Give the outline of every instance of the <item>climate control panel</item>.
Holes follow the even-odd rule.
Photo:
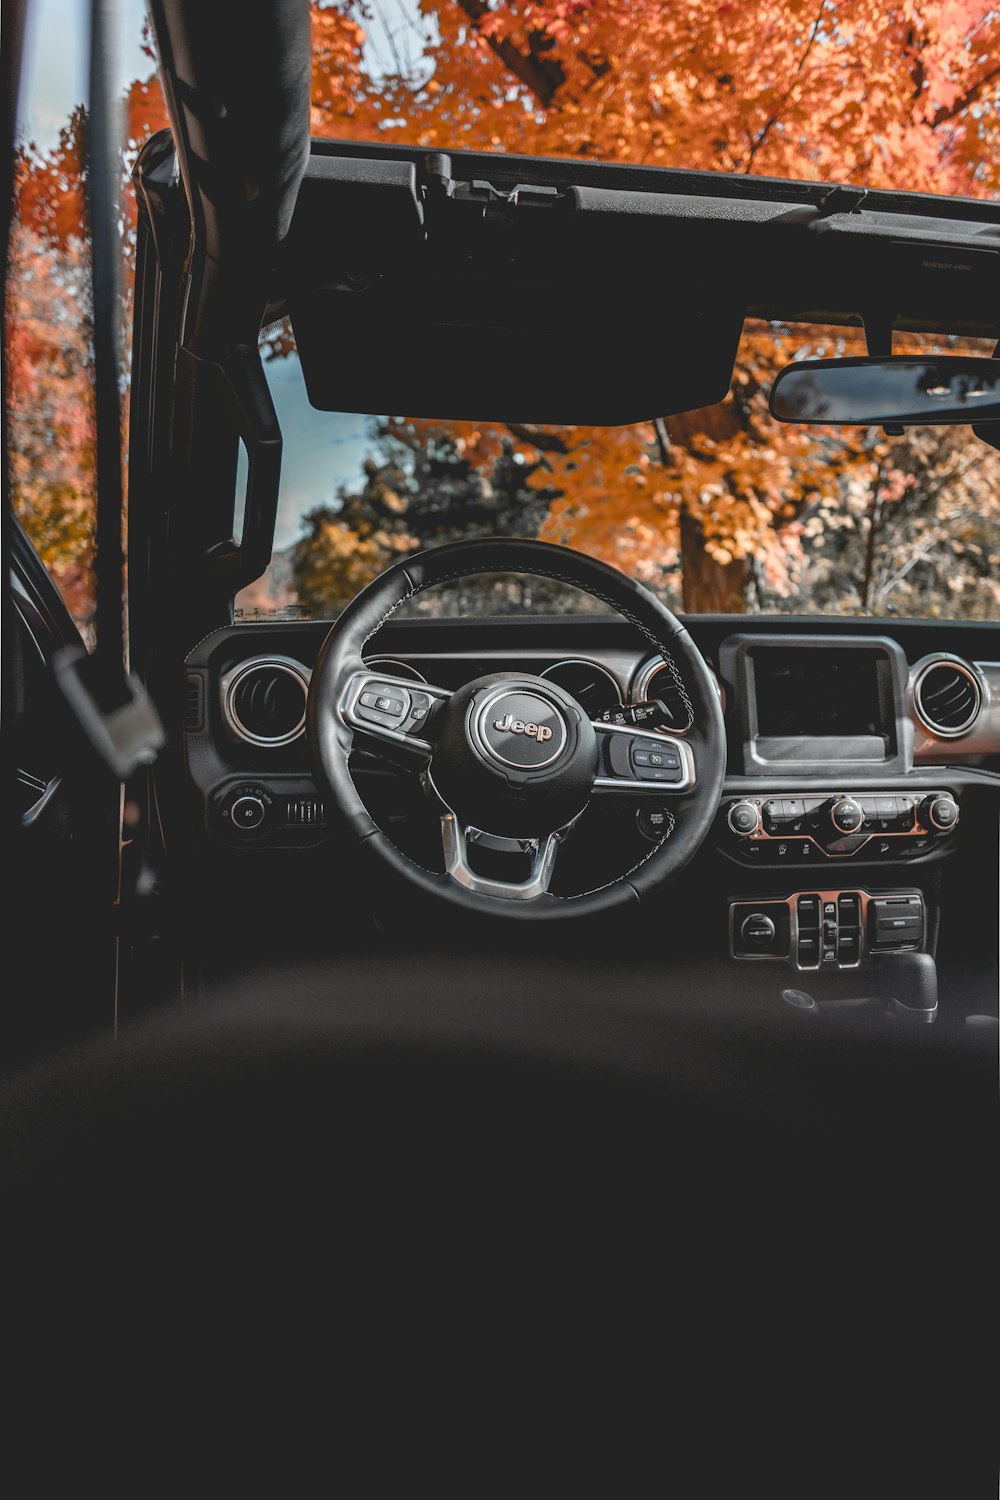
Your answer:
[[[860,861],[891,861],[919,858],[942,846],[958,826],[960,811],[955,795],[946,790],[901,795],[896,792],[847,793],[833,790],[805,795],[758,795],[726,799],[721,810],[722,843],[727,853],[746,864],[814,864],[857,857]]]

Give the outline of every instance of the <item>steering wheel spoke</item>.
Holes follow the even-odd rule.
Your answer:
[[[501,838],[470,826],[464,826],[452,811],[446,811],[441,816],[442,843],[447,874],[456,884],[478,895],[521,902],[534,900],[548,891],[558,849],[568,827],[536,839],[521,839]],[[468,845],[479,843],[495,851],[530,857],[528,877],[521,881],[509,881],[493,876],[480,875],[472,869],[469,860]]]
[[[697,777],[692,747],[680,737],[656,730],[642,730],[593,720],[593,727],[598,736],[601,760],[593,789],[595,795],[641,796],[689,793],[695,786]]]
[[[425,764],[434,751],[434,721],[440,710],[452,695],[450,691],[425,683],[411,683],[366,670],[354,673],[347,682],[340,704],[341,717],[355,732],[377,742],[387,750],[391,747],[395,757],[413,765]]]

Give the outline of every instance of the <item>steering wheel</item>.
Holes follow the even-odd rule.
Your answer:
[[[392,566],[359,593],[331,628],[318,655],[309,694],[308,729],[313,755],[333,806],[352,834],[381,863],[428,893],[475,912],[525,919],[581,917],[633,904],[680,873],[704,840],[720,803],[726,762],[725,731],[715,680],[686,629],[652,593],[611,566],[561,546],[523,539],[488,538],[427,549]],[[405,683],[365,666],[363,648],[398,607],[424,589],[476,573],[520,573],[550,578],[575,586],[615,609],[662,656],[676,683],[689,722],[678,734],[591,721],[574,698],[550,680],[519,673],[488,673],[453,692],[428,684]],[[631,870],[602,886],[572,897],[548,891],[558,851],[592,797],[670,800],[661,838]],[[354,743],[372,745],[414,769],[439,807],[446,874],[424,868],[405,855],[372,819],[358,794],[348,764]],[[490,849],[510,849],[531,857],[528,877],[516,882],[478,874],[470,863],[469,846],[481,841]]]

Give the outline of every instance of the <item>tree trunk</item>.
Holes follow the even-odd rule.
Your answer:
[[[727,564],[718,563],[706,550],[703,530],[694,517],[682,505],[680,516],[683,606],[686,613],[746,613],[752,574],[752,558],[739,559]],[[662,460],[670,463],[669,447],[675,442],[690,449],[696,449],[699,436],[708,435],[716,441],[722,441],[733,435],[740,427],[739,415],[733,403],[721,404],[669,417],[669,426],[660,418],[654,424]]]
[[[752,575],[751,558],[738,559],[728,564],[721,564],[706,551],[703,531],[695,518],[682,507],[680,519],[682,567],[683,606],[686,613],[746,613],[748,590]]]

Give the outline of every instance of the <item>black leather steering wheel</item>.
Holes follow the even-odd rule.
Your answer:
[[[309,695],[308,730],[314,758],[332,803],[353,837],[382,863],[428,893],[472,911],[529,920],[574,918],[631,905],[678,874],[703,842],[720,803],[726,762],[725,731],[715,680],[688,632],[652,593],[611,566],[566,548],[532,540],[488,538],[425,550],[391,567],[358,594],[332,627],[318,655]],[[365,666],[363,648],[398,607],[421,590],[466,576],[488,572],[523,573],[564,581],[601,600],[630,622],[664,660],[675,679],[689,722],[675,734],[592,722],[572,697],[552,681],[525,674],[493,673],[454,691],[395,679]],[[662,837],[632,869],[602,887],[573,896],[558,896],[547,889],[558,849],[593,796],[670,799]],[[446,873],[425,869],[403,853],[371,818],[352,780],[348,759],[356,740],[382,749],[423,776],[426,790],[439,803]],[[530,855],[530,875],[517,883],[478,875],[469,860],[469,844],[481,840]],[[651,750],[632,744],[636,738],[651,742]]]

